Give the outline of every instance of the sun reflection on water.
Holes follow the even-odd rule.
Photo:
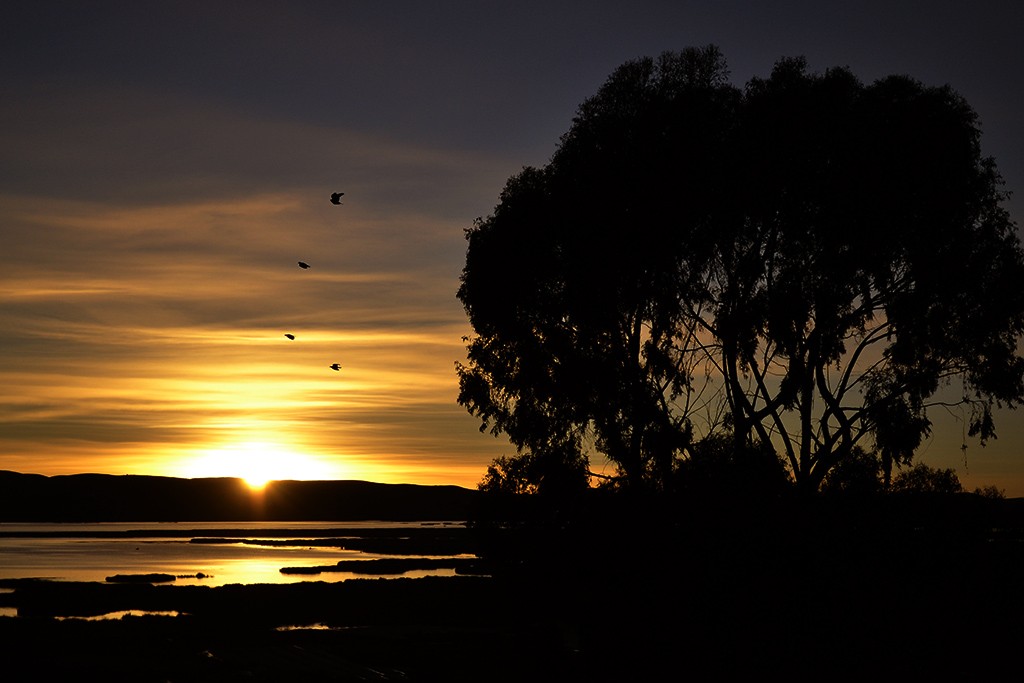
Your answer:
[[[164,617],[172,617],[185,616],[186,613],[175,611],[122,610],[99,615],[81,616],[58,616],[54,618],[59,621],[71,620],[78,621],[97,621],[116,620],[126,617],[159,616]]]
[[[213,587],[231,584],[273,584],[375,578],[409,578],[455,574],[453,569],[412,570],[399,574],[367,574],[348,571],[325,571],[319,574],[281,573],[285,567],[332,567],[340,561],[377,559],[389,556],[329,545],[298,544],[294,545],[260,545],[259,538],[272,537],[276,543],[283,538],[275,529],[288,528],[298,540],[322,536],[326,527],[332,537],[349,535],[343,523],[292,523],[249,523],[225,524],[211,523],[134,525],[129,523],[93,525],[0,525],[10,536],[0,535],[0,579],[46,578],[61,581],[105,581],[107,577],[165,574],[175,577],[172,585]],[[193,538],[229,532],[227,526],[235,527],[238,542],[194,543]],[[73,531],[86,534],[90,529],[101,535],[94,537],[48,537],[47,532]],[[122,539],[117,534],[131,529],[140,535]],[[18,533],[40,533],[39,537],[20,537]],[[375,526],[374,522],[360,522],[352,526]],[[148,536],[148,529],[164,535]]]

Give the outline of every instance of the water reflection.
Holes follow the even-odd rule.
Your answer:
[[[60,616],[54,617],[59,621],[71,620],[72,621],[97,621],[116,620],[126,617],[159,616],[162,617],[176,617],[186,615],[177,611],[157,611],[135,610],[121,610],[100,615],[86,616]]]
[[[314,623],[305,625],[291,625],[279,626],[274,629],[277,631],[342,631],[348,631],[353,630],[364,629],[367,627],[361,626],[332,626],[321,623]]]
[[[174,585],[220,586],[229,584],[290,583],[309,581],[340,581],[352,578],[372,578],[376,576],[345,571],[322,574],[282,574],[281,568],[333,565],[342,560],[365,560],[395,556],[322,545],[279,545],[282,540],[329,538],[364,529],[422,529],[439,523],[311,523],[289,522],[285,523],[91,524],[0,524],[0,579],[44,578],[68,581],[102,582],[114,575],[168,574],[176,577]],[[225,532],[236,534],[239,542],[215,543],[191,543],[193,536]],[[410,571],[400,575],[409,577],[454,575],[454,569]],[[242,540],[272,537],[275,545],[262,545]]]

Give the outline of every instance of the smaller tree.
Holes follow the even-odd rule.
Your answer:
[[[962,491],[962,486],[953,468],[941,469],[933,468],[923,463],[918,463],[907,469],[900,471],[892,480],[891,491],[898,493],[934,493],[947,494],[958,493]]]
[[[821,488],[823,493],[834,494],[872,495],[881,493],[884,489],[883,476],[883,463],[876,453],[868,451],[859,447],[854,447],[849,457],[841,460],[830,470],[823,480]]]
[[[521,456],[517,457],[501,456],[492,461],[488,467],[485,476],[478,485],[478,490],[487,493],[510,494],[532,494],[537,492],[537,484],[530,478],[530,463],[528,459]]]
[[[730,432],[711,434],[697,442],[688,450],[688,456],[679,462],[674,473],[674,490],[702,499],[715,498],[724,500],[753,499],[761,500],[781,493],[790,487],[791,483],[785,464],[771,447],[753,445],[737,451],[735,439]]]
[[[1003,500],[1005,497],[1005,492],[994,485],[987,485],[983,487],[976,487],[973,493],[983,498],[991,500]]]
[[[512,456],[501,456],[493,461],[477,488],[482,492],[508,494],[536,494],[557,496],[573,494],[589,488],[588,461],[577,453],[566,448],[542,453],[528,452]]]

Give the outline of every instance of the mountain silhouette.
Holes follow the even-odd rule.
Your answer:
[[[155,476],[90,474],[51,476],[0,471],[0,522],[215,521],[465,520],[479,492],[456,486],[433,486],[409,484],[385,484],[354,480],[302,481],[273,481],[256,493],[239,478],[203,478],[191,479]]]

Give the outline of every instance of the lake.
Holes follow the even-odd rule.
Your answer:
[[[340,571],[319,574],[281,573],[283,567],[313,568],[335,564],[339,561],[421,556],[414,553],[374,552],[329,546],[333,539],[361,538],[368,533],[382,533],[400,540],[406,535],[431,529],[452,530],[463,528],[462,522],[236,522],[53,524],[0,523],[0,579],[40,578],[63,581],[103,581],[112,575],[169,574],[176,577],[174,585],[219,586],[229,584],[288,583],[307,581],[342,581],[347,579],[400,576],[454,575],[454,569],[413,570],[399,574],[378,575]],[[468,557],[464,554],[441,555],[432,552],[431,557]],[[299,539],[312,539],[309,544],[288,545]]]

